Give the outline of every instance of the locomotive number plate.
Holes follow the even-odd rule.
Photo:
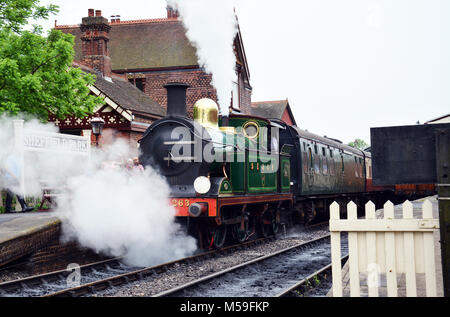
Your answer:
[[[191,204],[189,199],[172,199],[172,206],[175,207],[189,207]]]
[[[213,217],[217,216],[217,199],[211,198],[202,199],[198,198],[171,198],[169,202],[170,205],[173,206],[176,211],[176,217],[184,217],[189,216],[189,208],[192,204],[196,203],[200,203],[200,202],[208,204],[208,216]]]

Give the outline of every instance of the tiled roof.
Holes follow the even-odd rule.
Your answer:
[[[97,76],[94,86],[120,106],[128,110],[141,112],[161,116],[165,116],[165,109],[162,107],[143,92],[127,81],[112,78],[111,81],[104,79],[103,77]]]
[[[256,102],[252,102],[252,108],[251,106],[252,115],[272,119],[281,119],[288,105],[288,100],[281,100],[279,101],[270,101]]]
[[[160,105],[143,92],[130,83],[124,76],[113,74],[111,78],[106,79],[91,68],[82,64],[74,62],[73,64],[75,67],[79,67],[84,71],[96,75],[96,80],[94,85],[99,91],[112,100],[118,105],[126,110],[135,111],[147,114],[150,114],[158,116],[165,116],[166,110]]]
[[[109,53],[111,60],[113,70],[130,70],[175,67],[197,66],[198,64],[195,48],[190,43],[185,34],[185,29],[181,21],[173,19],[155,19],[124,21],[110,23],[111,27],[109,35],[110,40],[109,47]],[[56,26],[56,28],[66,33],[72,33],[75,37],[75,60],[81,60],[81,31],[78,25],[70,26]]]

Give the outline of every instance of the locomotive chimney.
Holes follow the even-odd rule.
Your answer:
[[[186,92],[189,85],[182,83],[169,83],[164,86],[167,90],[167,116],[178,116],[185,117],[187,116],[186,99]]]

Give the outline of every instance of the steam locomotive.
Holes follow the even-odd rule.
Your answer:
[[[217,104],[212,99],[200,99],[194,104],[193,119],[188,118],[186,106],[186,84],[172,83],[165,86],[168,96],[167,116],[153,123],[147,130],[140,141],[140,160],[144,166],[152,166],[166,177],[171,190],[170,202],[176,210],[176,216],[198,240],[201,246],[220,248],[228,238],[241,243],[256,235],[269,236],[277,233],[281,226],[296,223],[308,224],[328,215],[328,206],[336,200],[344,213],[346,205],[351,199],[361,208],[369,199],[376,203],[387,200],[393,192],[392,188],[372,186],[370,153],[347,146],[336,140],[320,136],[276,120],[238,114],[219,116]]]

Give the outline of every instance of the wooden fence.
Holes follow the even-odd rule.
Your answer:
[[[340,219],[339,205],[335,202],[330,206],[330,222],[332,262],[333,297],[343,297],[343,290],[341,262],[341,232],[348,232],[348,239],[350,290],[350,297],[360,297],[360,273],[367,276],[368,297],[379,296],[380,276],[386,279],[387,297],[398,297],[397,279],[399,274],[405,273],[406,289],[406,296],[411,297],[417,296],[416,274],[425,272],[426,296],[436,296],[437,291],[433,231],[439,228],[439,221],[432,216],[432,205],[427,199],[422,206],[422,219],[413,219],[413,204],[407,200],[403,205],[403,219],[394,219],[394,205],[388,201],[384,206],[384,218],[376,220],[375,206],[371,201],[365,205],[365,219],[357,219],[357,205],[351,201],[347,206],[347,219]]]

